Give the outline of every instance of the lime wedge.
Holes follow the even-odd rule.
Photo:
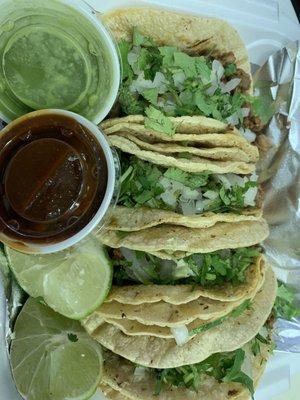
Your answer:
[[[101,347],[87,335],[79,322],[70,320],[56,313],[46,306],[40,303],[37,299],[29,298],[19,315],[16,323],[11,348],[11,367],[17,388],[22,396],[27,400],[84,400],[90,398],[96,390],[102,376],[102,358]]]
[[[81,319],[93,312],[96,308],[100,306],[105,299],[111,287],[112,277],[112,267],[105,250],[96,238],[90,237],[85,241],[74,247],[65,251],[57,253],[45,255],[30,255],[21,253],[10,248],[6,247],[6,252],[9,262],[10,267],[17,279],[21,287],[32,297],[42,297],[47,304],[56,311],[65,316],[72,319]]]

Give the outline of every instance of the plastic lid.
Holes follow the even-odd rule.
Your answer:
[[[35,110],[55,108],[72,111],[83,116],[96,123],[100,122],[109,112],[117,97],[120,81],[120,66],[117,48],[113,40],[95,14],[82,2],[78,1],[74,2],[65,0],[19,0],[15,2],[8,0],[0,0],[1,9],[0,20],[0,118],[8,122]]]
[[[3,57],[3,68],[6,83],[17,98],[27,106],[33,109],[48,108],[56,107],[66,109],[75,108],[86,94],[88,90],[88,77],[91,73],[86,56],[76,42],[72,40],[61,32],[41,26],[34,26],[26,28],[20,30],[10,38],[4,50]]]

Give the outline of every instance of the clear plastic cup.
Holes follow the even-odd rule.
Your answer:
[[[120,65],[118,51],[113,39],[99,20],[93,10],[85,1],[77,0],[0,0],[0,116],[4,121],[9,122],[22,115],[38,109],[64,109],[80,114],[97,124],[103,120],[110,110],[116,99],[120,83]]]
[[[1,186],[0,201],[1,226],[0,240],[9,246],[25,253],[45,254],[60,251],[75,245],[92,233],[97,233],[103,226],[111,208],[116,204],[119,191],[119,178],[120,168],[117,154],[111,149],[105,136],[97,126],[80,115],[67,111],[54,109],[36,111],[21,117],[7,125],[1,132],[0,139]]]

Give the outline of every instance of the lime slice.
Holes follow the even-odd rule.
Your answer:
[[[30,255],[21,253],[10,248],[6,247],[6,253],[9,261],[10,267],[14,273],[21,287],[32,297],[42,297],[47,304],[56,311],[65,316],[72,319],[81,319],[93,312],[96,308],[100,306],[105,299],[111,287],[112,277],[112,267],[105,250],[96,238],[90,237],[85,241],[74,247],[65,251],[52,254],[42,255]]]
[[[16,322],[11,348],[11,364],[13,376],[20,394],[27,400],[84,400],[90,398],[96,390],[102,376],[102,358],[101,347],[86,334],[79,322],[70,320],[58,314],[35,299],[29,298],[22,310]]]

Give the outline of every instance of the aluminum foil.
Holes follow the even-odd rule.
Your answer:
[[[264,245],[268,259],[275,269],[279,279],[294,286],[300,301],[300,43],[296,42],[272,55],[264,65],[255,72],[254,79],[257,94],[263,97],[270,107],[275,105],[275,112],[264,135],[259,136],[259,143],[263,151],[259,167],[260,177],[265,195],[264,214],[270,225],[271,234]],[[7,299],[7,320],[5,324],[8,347],[15,319],[19,312],[22,305],[26,299],[26,295],[19,287],[11,274],[0,252],[0,285],[3,284]],[[295,319],[291,322],[280,320],[276,326],[276,339],[279,350],[291,352],[300,352],[300,320]]]
[[[262,148],[262,155],[259,167],[260,177],[265,195],[264,208],[264,215],[270,226],[270,237],[265,241],[264,246],[268,259],[275,270],[279,279],[294,287],[298,299],[300,300],[300,42],[296,42],[272,55],[268,60],[256,73],[254,77],[254,84],[256,88],[256,94],[262,96],[268,104],[275,106],[275,113],[269,124],[264,136],[259,138],[259,142]],[[295,319],[291,322],[281,320],[276,324],[275,335],[278,350],[293,352],[300,352],[300,319]]]

